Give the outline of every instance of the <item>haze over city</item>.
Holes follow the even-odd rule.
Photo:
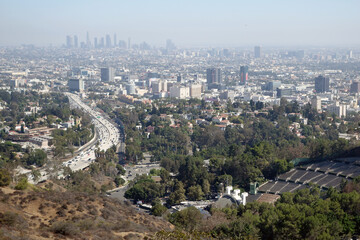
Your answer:
[[[91,38],[108,34],[117,34],[119,39],[125,39],[131,38],[134,43],[139,43],[143,41],[155,46],[165,46],[165,39],[171,39],[180,47],[198,47],[202,46],[223,47],[240,47],[257,45],[268,46],[304,47],[309,46],[333,46],[350,47],[359,46],[358,41],[360,34],[356,26],[360,21],[360,16],[357,11],[360,7],[360,2],[355,0],[343,1],[306,1],[264,1],[212,1],[192,1],[188,0],[180,1],[143,0],[137,1],[116,1],[112,0],[102,1],[47,1],[43,0],[29,1],[22,0],[14,1],[1,0],[0,5],[0,46],[14,46],[22,44],[34,44],[38,46],[62,46],[66,35],[78,35],[80,40],[84,41],[88,31]]]
[[[217,0],[126,0],[57,0],[0,0],[0,239],[179,239],[335,239],[360,239],[360,24],[360,0],[271,0]]]

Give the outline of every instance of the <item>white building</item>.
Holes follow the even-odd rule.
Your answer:
[[[346,116],[348,105],[339,104],[339,102],[336,102],[336,103],[327,107],[327,111],[330,113],[334,113],[339,117],[346,117]]]
[[[136,93],[135,84],[132,82],[126,85],[126,90],[128,95],[132,95]]]
[[[190,97],[193,98],[201,98],[202,88],[202,86],[200,85],[196,85],[194,84],[190,86]]]
[[[184,99],[189,98],[190,94],[190,92],[189,87],[179,86],[172,86],[170,89],[170,97],[175,98]]]

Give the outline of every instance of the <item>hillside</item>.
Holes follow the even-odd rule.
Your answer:
[[[163,230],[169,231],[174,227],[164,220],[137,212],[134,208],[125,203],[114,200],[104,196],[98,196],[75,192],[66,191],[66,192],[41,190],[22,192],[24,191],[16,191],[9,188],[0,188],[0,239],[108,239],[151,239],[151,236],[158,231]]]

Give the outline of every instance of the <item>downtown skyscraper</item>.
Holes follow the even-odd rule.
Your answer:
[[[257,58],[261,58],[261,47],[259,46],[255,46],[254,49],[254,57]]]
[[[241,85],[245,85],[248,79],[248,66],[241,66],[240,69],[240,83]]]

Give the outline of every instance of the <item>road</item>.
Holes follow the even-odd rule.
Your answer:
[[[98,112],[94,110],[84,103],[81,100],[79,96],[71,93],[65,93],[66,97],[67,95],[71,106],[78,108],[89,115],[92,119],[92,123],[94,124],[98,137],[98,141],[95,141],[78,153],[78,155],[67,161],[63,163],[64,166],[68,166],[73,171],[81,170],[89,166],[93,162],[95,161],[96,157],[95,155],[96,143],[99,143],[98,148],[105,151],[114,145],[117,146],[120,142],[120,132],[118,128]]]
[[[124,178],[126,182],[126,185],[122,187],[114,189],[108,192],[111,195],[109,196],[120,200],[125,200],[124,195],[126,191],[128,188],[128,182],[134,180],[137,175],[141,175],[149,173],[151,169],[159,169],[161,168],[159,164],[139,164],[141,165],[127,166],[125,167],[126,171]]]
[[[102,150],[106,151],[109,147],[120,145],[120,132],[118,128],[98,112],[94,110],[81,101],[81,99],[77,95],[70,93],[65,93],[66,96],[68,96],[71,108],[72,107],[78,108],[90,116],[95,127],[95,134],[92,140],[87,143],[81,147],[75,152],[75,156],[69,160],[63,163],[63,166],[68,166],[73,171],[81,170],[89,166],[96,159],[95,154],[96,144],[99,143],[98,148],[99,146],[100,151]],[[26,174],[30,183],[34,183],[43,181],[48,179],[51,173],[44,167],[44,168],[39,169],[40,173],[40,178],[35,182],[30,170],[18,167],[17,172],[19,174]],[[58,177],[63,177],[61,169],[57,174]],[[51,171],[54,169],[50,169]]]

